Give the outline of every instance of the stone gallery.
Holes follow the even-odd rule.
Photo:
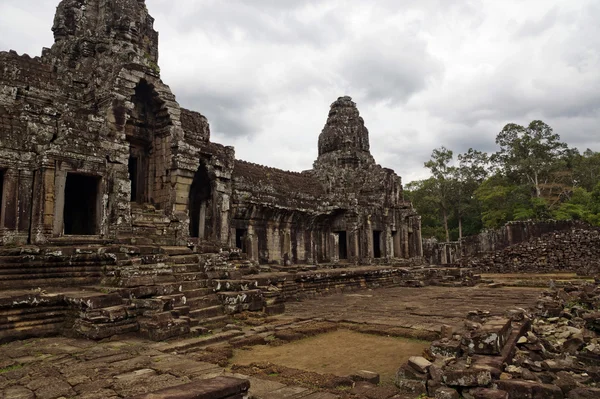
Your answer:
[[[353,101],[344,96],[333,103],[318,143],[319,155],[312,169],[298,174],[236,160],[234,149],[210,141],[209,121],[199,113],[181,108],[167,85],[159,78],[158,55],[158,35],[143,0],[84,1],[66,0],[59,4],[52,29],[56,42],[39,57],[21,56],[12,51],[0,53],[0,158],[2,198],[1,233],[4,244],[41,244],[63,242],[85,236],[104,241],[127,242],[141,237],[149,243],[168,245],[193,245],[203,241],[241,249],[250,259],[265,263],[294,264],[343,260],[369,264],[373,259],[411,258],[422,254],[419,217],[403,196],[401,180],[392,170],[378,166],[370,153],[368,131]]]

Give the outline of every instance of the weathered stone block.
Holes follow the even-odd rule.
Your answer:
[[[504,318],[491,318],[486,321],[479,330],[472,334],[471,338],[472,340],[474,351],[477,354],[494,355],[500,354],[504,345],[508,339],[511,331],[511,320]]]
[[[493,381],[489,370],[480,370],[472,368],[464,368],[462,369],[445,369],[442,376],[442,381],[449,386],[468,387],[487,386]]]

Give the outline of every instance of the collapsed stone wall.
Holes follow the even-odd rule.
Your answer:
[[[464,238],[455,242],[438,242],[434,239],[423,239],[423,248],[424,258],[432,265],[459,264],[463,266],[476,267],[488,272],[522,272],[526,271],[541,272],[556,270],[565,271],[577,271],[594,270],[597,266],[596,256],[598,243],[598,230],[578,221],[519,221],[508,223],[499,229],[485,231],[477,235]]]
[[[504,249],[477,257],[464,257],[460,259],[460,265],[476,268],[482,272],[493,273],[531,272],[540,273],[573,271],[586,275],[597,275],[600,271],[600,230],[591,228],[577,228],[545,234],[540,237],[504,248]]]
[[[504,399],[543,398],[600,398],[600,367],[600,287],[597,279],[594,284],[570,285],[562,289],[554,289],[542,293],[535,309],[527,310],[518,308],[509,310],[504,317],[492,316],[487,312],[475,311],[469,312],[462,328],[455,331],[449,326],[442,327],[442,339],[435,341],[422,357],[411,357],[397,372],[396,385],[405,390],[435,398]]]

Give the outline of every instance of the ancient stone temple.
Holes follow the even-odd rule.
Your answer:
[[[419,216],[403,197],[401,180],[395,173],[376,164],[370,152],[368,132],[354,102],[347,96],[334,101],[318,143],[320,153],[311,170],[297,174],[237,160],[233,148],[211,142],[208,120],[199,113],[181,108],[168,86],[161,81],[158,63],[158,35],[143,0],[63,0],[58,6],[53,27],[55,44],[36,58],[12,52],[0,52],[0,189],[2,197],[0,220],[2,243],[46,245],[68,242],[105,242],[166,245],[238,247],[252,260],[283,265],[340,261],[369,264],[375,259],[409,258],[422,256]]]

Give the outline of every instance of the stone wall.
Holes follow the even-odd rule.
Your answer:
[[[600,271],[600,229],[590,228],[575,228],[547,233],[535,238],[492,252],[477,256],[467,256],[460,259],[460,265],[475,268],[481,272],[492,273],[508,273],[529,272],[540,273],[563,272],[570,272],[574,271],[586,275],[597,275]]]
[[[549,221],[520,221],[510,222],[497,230],[487,230],[477,235],[466,237],[457,242],[439,242],[434,239],[423,239],[423,247],[424,257],[429,263],[434,265],[455,264],[459,263],[463,265],[469,264],[471,260],[483,257],[493,258],[498,254],[511,252],[515,255],[508,258],[513,259],[519,251],[523,251],[523,257],[537,257],[548,258],[546,252],[559,250],[559,245],[553,242],[557,239],[553,234],[559,232],[568,232],[574,229],[587,230],[589,226],[577,221]],[[543,254],[534,253],[529,249],[528,242],[534,242],[542,237],[542,241],[547,243]],[[585,252],[585,240],[576,246]],[[496,263],[500,263],[505,256],[499,254]],[[550,254],[551,258],[563,256],[558,254]]]

